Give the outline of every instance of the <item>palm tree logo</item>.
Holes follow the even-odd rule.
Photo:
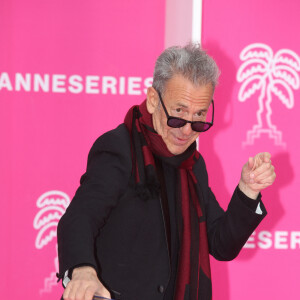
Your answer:
[[[70,202],[70,197],[65,193],[61,191],[52,190],[54,191],[49,191],[41,195],[38,199],[36,203],[37,207],[40,209],[36,215],[33,222],[33,226],[38,232],[35,242],[35,246],[37,249],[41,249],[51,242],[54,238],[56,242],[57,228],[58,222],[64,213]],[[55,271],[51,273],[49,277],[45,278],[44,283],[44,288],[40,290],[40,293],[47,293],[51,292],[53,286],[56,285],[56,274],[58,271],[58,256],[56,256],[54,260]],[[56,254],[57,252],[57,245],[56,247]]]
[[[272,96],[276,96],[288,109],[294,108],[294,97],[293,90],[299,89],[300,85],[299,70],[300,72],[300,58],[296,53],[288,49],[281,49],[274,55],[272,49],[267,45],[260,43],[253,43],[244,48],[240,54],[240,58],[243,62],[237,73],[237,81],[242,83],[239,90],[238,97],[239,101],[243,102],[252,96],[256,91],[260,90],[258,101],[259,107],[256,114],[257,118],[257,123],[251,129],[247,131],[247,138],[243,145],[250,145],[254,144],[254,140],[258,138],[263,134],[268,134],[269,138],[274,140],[274,144],[280,146],[286,146],[282,139],[282,132],[271,122],[272,111],[271,106]]]

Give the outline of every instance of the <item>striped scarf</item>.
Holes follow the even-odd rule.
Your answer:
[[[179,183],[176,187],[176,192],[178,200],[177,204],[180,209],[176,209],[180,212],[177,219],[180,245],[177,272],[175,293],[174,300],[211,300],[211,281],[207,235],[206,225],[203,207],[203,203],[201,192],[197,191],[197,180],[193,172],[193,167],[199,157],[199,153],[196,149],[196,143],[194,143],[183,153],[179,155],[173,155],[167,148],[161,136],[154,131],[152,120],[152,115],[148,113],[146,106],[146,100],[141,105],[132,107],[128,112],[125,118],[124,122],[130,133],[133,170],[137,190],[144,199],[149,199],[156,195],[160,192],[159,186],[163,183],[159,182],[154,156],[157,157],[162,161],[176,167],[178,173]]]

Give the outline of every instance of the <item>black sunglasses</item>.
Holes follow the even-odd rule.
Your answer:
[[[194,121],[190,121],[176,117],[171,116],[169,115],[165,106],[162,99],[160,92],[158,92],[159,97],[160,101],[161,102],[165,113],[167,117],[167,125],[170,127],[175,128],[179,128],[184,126],[188,123],[190,123],[193,131],[201,132],[205,132],[206,131],[213,125],[214,115],[214,102],[212,98],[212,121],[210,122]]]

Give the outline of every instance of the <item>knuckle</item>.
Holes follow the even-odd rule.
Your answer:
[[[86,294],[93,295],[95,291],[95,289],[91,287],[88,287],[86,290]]]
[[[95,293],[90,292],[86,292],[84,300],[91,300],[93,298],[94,294]]]

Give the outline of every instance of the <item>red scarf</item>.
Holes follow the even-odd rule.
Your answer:
[[[181,209],[181,215],[178,221],[178,225],[180,236],[180,245],[175,294],[174,300],[211,300],[211,281],[206,224],[204,214],[200,188],[192,169],[200,154],[196,149],[196,143],[193,143],[183,154],[177,155],[173,155],[167,148],[161,136],[154,131],[152,120],[152,115],[148,113],[146,106],[146,100],[139,106],[134,106],[128,111],[124,122],[130,132],[133,167],[137,189],[146,200],[158,192],[160,183],[157,178],[155,162],[153,154],[158,157],[163,161],[177,167],[180,177],[180,184],[176,191],[179,196]]]

